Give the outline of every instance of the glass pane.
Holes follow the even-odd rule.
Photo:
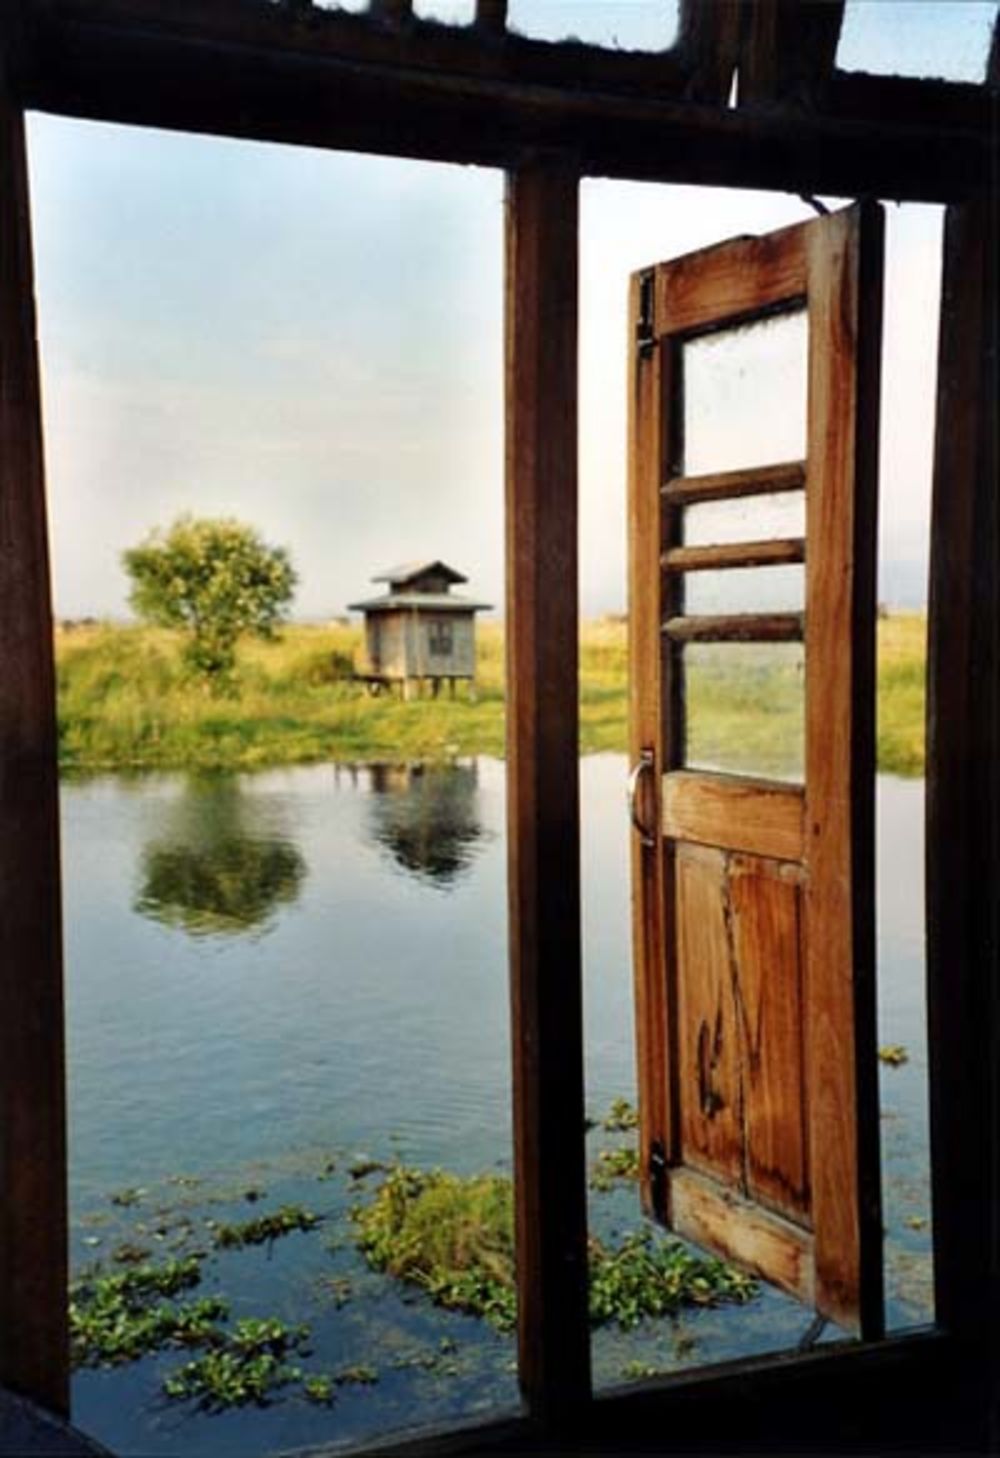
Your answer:
[[[677,0],[602,0],[510,0],[508,11],[508,29],[533,38],[554,41],[573,39],[614,49],[659,51],[669,48],[676,40],[678,12]]]
[[[695,475],[801,459],[806,453],[808,323],[806,313],[801,310],[693,339],[683,346],[684,407],[683,412],[684,474]]]
[[[804,711],[805,707],[804,646],[798,643],[744,644],[687,644],[680,652],[685,712],[685,766],[802,782],[804,775]]]
[[[997,0],[965,0],[961,3],[931,4],[924,0],[847,0],[836,58],[837,68],[879,74],[892,74],[981,83],[985,79],[993,24],[997,16]]]
[[[472,23],[475,18],[475,0],[416,0],[413,7],[416,18],[431,20],[454,25],[463,25]]]
[[[762,495],[693,504],[684,509],[682,517],[682,540],[684,545],[715,545],[783,538],[805,538],[805,496],[803,490],[769,495]]]
[[[689,614],[719,614],[761,612],[796,612],[804,610],[805,600],[804,566],[789,565],[690,572],[685,575],[683,590],[685,612]]]

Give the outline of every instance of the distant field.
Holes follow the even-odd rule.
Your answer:
[[[185,674],[176,633],[137,627],[96,626],[61,630],[56,636],[61,762],[64,769],[222,767],[249,768],[323,760],[358,761],[430,759],[504,752],[503,643],[500,625],[482,624],[478,632],[479,670],[474,702],[461,685],[456,700],[430,698],[404,703],[394,696],[373,697],[349,678],[349,666],[361,645],[359,628],[290,626],[272,643],[248,640],[241,646],[235,691],[229,696],[215,696]],[[792,769],[802,734],[797,713],[797,670],[787,657],[766,648],[740,650],[743,671],[734,675],[728,649],[703,648],[691,670],[691,753],[698,761],[750,772],[783,773]],[[925,618],[899,614],[879,622],[879,768],[912,776],[923,772]],[[624,750],[627,736],[625,627],[618,619],[585,623],[581,643],[581,751]]]

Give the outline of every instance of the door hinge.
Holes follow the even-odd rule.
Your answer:
[[[654,297],[655,269],[648,269],[639,276],[639,306],[636,327],[636,349],[640,357],[647,357],[651,355],[655,346],[654,315]]]

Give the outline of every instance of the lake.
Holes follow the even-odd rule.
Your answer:
[[[309,1371],[368,1369],[366,1380],[343,1381],[332,1407],[312,1404],[291,1388],[270,1405],[212,1414],[164,1397],[162,1377],[191,1356],[174,1350],[108,1370],[81,1369],[74,1378],[74,1420],[122,1454],[259,1454],[517,1407],[513,1339],[468,1316],[442,1310],[366,1267],[354,1248],[349,1208],[377,1188],[380,1172],[360,1173],[368,1160],[440,1167],[462,1173],[511,1169],[503,763],[484,759],[434,768],[313,766],[242,775],[101,776],[61,787],[67,972],[72,1259],[77,1270],[131,1243],[162,1257],[206,1250],[202,1287],[231,1301],[231,1315],[276,1315],[311,1326]],[[923,782],[879,779],[879,1042],[905,1045],[909,1062],[881,1069],[888,1309],[894,1326],[926,1321],[931,1300],[922,916]],[[598,1121],[616,1097],[634,1097],[625,759],[616,754],[581,760],[587,1108]],[[606,1386],[645,1370],[665,1370],[796,1345],[810,1325],[810,1314],[768,1289],[746,1306],[690,1311],[628,1332],[606,1327],[594,1332],[595,1381]],[[316,1229],[243,1251],[215,1250],[213,1230],[295,1201],[322,1218]],[[640,1224],[634,1185],[620,1184],[591,1196],[591,1226],[602,1236]],[[590,1152],[624,1142],[596,1128]]]

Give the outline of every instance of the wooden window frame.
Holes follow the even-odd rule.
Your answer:
[[[622,1439],[680,1448],[811,1447],[818,1413],[836,1448],[913,1441],[923,1449],[987,1448],[997,1435],[997,1298],[1000,1294],[1000,993],[997,986],[1000,793],[997,448],[997,43],[987,86],[844,75],[833,68],[833,52],[802,28],[810,8],[769,0],[684,2],[681,40],[662,57],[611,57],[595,48],[515,41],[504,34],[503,0],[478,0],[476,24],[462,33],[414,22],[407,0],[379,0],[371,18],[316,13],[302,0],[6,0],[0,15],[0,626],[5,650],[0,695],[0,1381],[57,1411],[67,1410],[65,1139],[55,705],[24,110],[225,135],[503,167],[507,172],[507,559],[510,894],[520,1372],[527,1416],[391,1446],[394,1453],[518,1451],[586,1429],[589,1443],[621,1451]],[[604,176],[947,202],[931,555],[927,798],[927,893],[936,1327],[844,1349],[741,1361],[593,1398],[587,1327],[580,929],[577,665],[576,424],[578,185],[583,176]],[[738,63],[741,105],[725,104]]]

